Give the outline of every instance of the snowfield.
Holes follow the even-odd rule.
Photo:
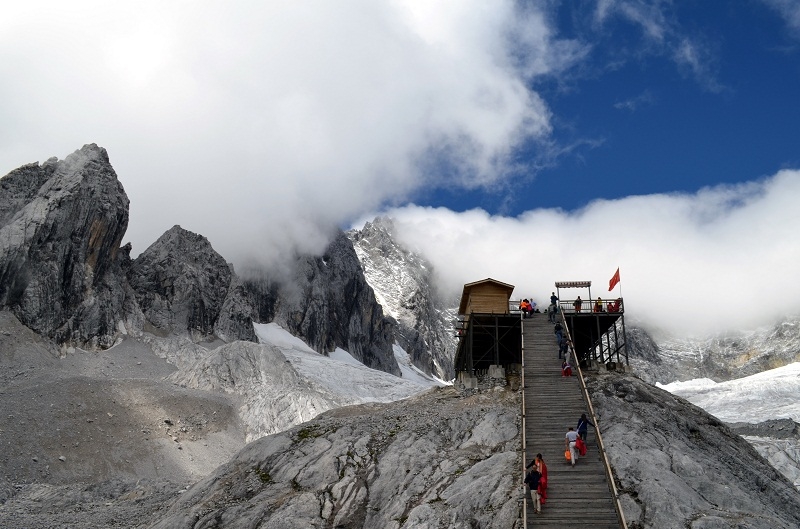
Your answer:
[[[726,422],[747,422],[756,423],[771,419],[790,418],[800,423],[800,363],[795,362],[786,366],[766,371],[750,376],[718,383],[706,378],[666,384],[655,384],[659,387],[686,399]]]

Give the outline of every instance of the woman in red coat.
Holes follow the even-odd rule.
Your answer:
[[[546,503],[547,477],[547,467],[542,457],[541,453],[537,453],[535,461],[541,476],[539,482],[538,491],[540,495],[540,501],[542,505]]]

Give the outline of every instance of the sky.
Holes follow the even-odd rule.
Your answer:
[[[555,280],[592,280],[594,296],[625,297],[629,317],[671,332],[692,333],[753,328],[800,311],[800,284],[797,280],[800,178],[800,2],[796,0],[741,0],[734,2],[627,0],[513,2],[384,0],[257,2],[33,0],[4,7],[0,30],[0,175],[27,163],[65,157],[88,142],[104,146],[131,202],[127,238],[136,256],[174,224],[204,235],[236,267],[273,266],[294,252],[320,252],[337,228],[348,229],[384,213],[396,219],[399,238],[431,260],[445,288],[456,292],[462,284],[489,276],[516,285],[520,296],[546,299]],[[622,283],[613,293],[604,286],[619,266]]]

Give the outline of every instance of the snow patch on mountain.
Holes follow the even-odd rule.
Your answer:
[[[800,421],[800,363],[796,362],[785,366],[741,378],[718,383],[706,378],[655,385],[687,400],[728,423],[758,423],[778,419],[791,419],[796,422]],[[772,437],[744,436],[756,449],[765,458],[800,490],[800,440],[797,436],[781,439]]]
[[[280,432],[313,418],[323,412],[344,406],[376,402],[383,403],[404,399],[438,384],[435,380],[415,373],[407,379],[367,367],[340,348],[327,357],[317,353],[301,340],[274,323],[254,325],[260,344],[238,341],[218,347],[193,363],[182,367],[170,377],[172,381],[186,387],[236,394],[240,403],[240,416],[246,428],[248,441],[270,434]]]
[[[423,257],[405,248],[395,240],[393,222],[387,218],[378,218],[367,224],[360,230],[351,230],[347,234],[351,241],[363,269],[365,279],[372,289],[385,314],[394,319],[398,325],[397,337],[399,344],[409,355],[413,364],[420,370],[444,380],[453,379],[453,356],[457,345],[452,325],[456,318],[457,299],[446,300],[436,291],[433,267]]]
[[[427,386],[433,385],[438,386],[452,385],[452,382],[442,380],[433,375],[428,375],[413,364],[410,355],[396,343],[393,347],[395,357],[401,370],[403,379]]]
[[[697,405],[726,422],[760,422],[768,419],[791,418],[800,422],[800,363],[796,362],[783,367],[762,372],[742,378],[717,383],[707,378],[661,385],[656,385]]]
[[[329,395],[333,400],[347,402],[341,405],[360,404],[370,402],[390,402],[405,398],[437,384],[431,377],[418,377],[414,380],[402,378],[377,370],[366,367],[347,352],[339,348],[327,356],[319,355],[299,339],[290,334],[275,323],[254,325],[260,343],[277,347],[295,369],[300,377],[309,382],[317,389]]]

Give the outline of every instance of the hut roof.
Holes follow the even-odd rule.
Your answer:
[[[506,290],[509,299],[515,287],[509,284],[501,282],[491,278],[487,278],[482,280],[470,283],[464,285],[459,307],[459,314],[465,314],[469,298],[470,292],[473,288],[479,285],[490,284],[495,285],[500,288]]]

